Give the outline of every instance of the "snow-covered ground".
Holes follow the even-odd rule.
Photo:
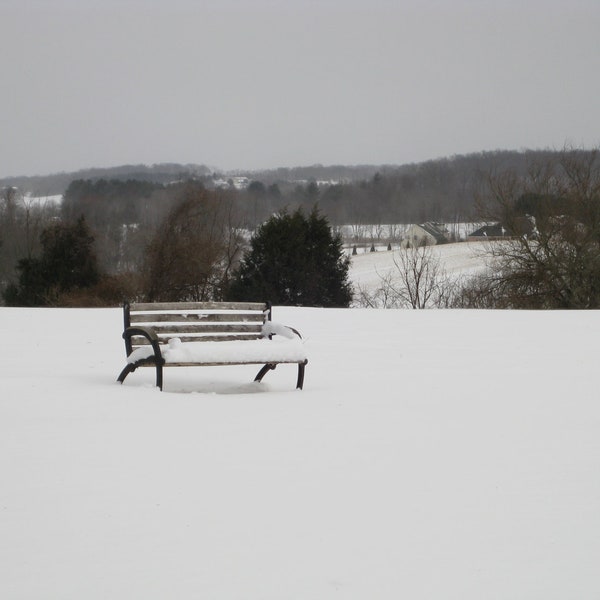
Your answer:
[[[593,599],[600,597],[600,410],[597,379],[600,312],[508,312],[291,309],[275,307],[273,317],[302,331],[309,358],[304,391],[295,391],[295,366],[281,365],[260,384],[249,383],[258,368],[238,367],[166,369],[164,393],[154,389],[151,369],[131,374],[122,387],[114,381],[125,362],[119,309],[0,309],[0,597],[12,600],[198,599],[377,599],[538,600]]]
[[[352,240],[354,244],[360,240],[359,247],[370,242],[377,244],[377,240],[394,239],[398,240],[404,237],[411,224],[403,223],[398,224],[392,223],[363,224],[343,225],[336,228],[345,240]],[[465,240],[468,235],[480,227],[484,223],[474,222],[447,222],[442,224],[455,239]]]
[[[432,260],[438,261],[445,274],[452,279],[471,276],[481,272],[486,268],[486,252],[489,248],[486,242],[460,242],[428,247]],[[375,252],[368,252],[351,256],[350,271],[350,279],[355,286],[372,290],[381,286],[382,278],[391,273],[393,275],[398,273],[397,261],[398,253],[407,251],[402,249],[395,249],[391,251],[380,249]]]
[[[63,200],[63,194],[59,195],[37,196],[26,195],[23,199],[23,204],[28,207],[44,207],[57,206],[61,204]]]

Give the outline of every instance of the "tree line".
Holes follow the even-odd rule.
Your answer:
[[[12,306],[94,306],[115,305],[126,299],[152,301],[266,300],[282,304],[348,307],[352,297],[348,274],[349,261],[344,252],[342,242],[316,207],[306,214],[300,207],[292,212],[282,210],[259,226],[250,237],[236,203],[236,195],[227,192],[206,190],[201,184],[191,182],[166,189],[131,182],[98,182],[73,182],[58,213],[40,229],[35,251],[16,259],[15,279],[5,282],[2,293],[5,304]],[[14,232],[23,224],[24,210],[15,203]],[[156,202],[155,210],[146,211],[145,220],[140,224],[136,210]],[[15,242],[19,237],[7,237],[7,241]],[[132,197],[123,199],[126,191]]]
[[[589,308],[598,305],[600,219],[597,151],[568,150],[542,153],[483,153],[379,171],[361,181],[320,185],[318,181],[278,182],[266,172],[264,180],[254,179],[246,189],[211,189],[200,179],[167,183],[130,179],[77,179],[70,183],[59,206],[30,203],[15,186],[5,186],[0,197],[0,288],[7,303],[25,303],[25,291],[30,288],[33,303],[65,304],[88,303],[114,303],[126,296],[153,299],[222,299],[240,289],[242,280],[255,295],[259,290],[250,284],[249,274],[265,283],[266,273],[275,273],[285,257],[289,271],[278,275],[288,292],[267,299],[293,304],[322,303],[328,294],[320,286],[321,300],[303,295],[287,278],[303,279],[305,288],[317,281],[319,271],[326,271],[323,256],[331,260],[330,278],[335,279],[343,292],[334,302],[343,304],[352,295],[343,276],[344,259],[340,240],[333,230],[334,225],[379,222],[402,223],[432,220],[480,220],[500,222],[510,234],[510,242],[489,249],[491,267],[486,276],[464,285],[458,295],[442,294],[444,306],[500,307]],[[94,269],[85,286],[71,282],[56,265],[78,255],[70,268],[73,273],[83,262],[77,252],[93,252]],[[250,268],[253,252],[258,253],[261,236],[268,236],[269,259],[265,265]],[[415,264],[418,257],[400,257],[398,271],[402,275]],[[390,282],[380,297],[391,299],[397,283]],[[316,255],[309,250],[315,239],[321,240]],[[41,275],[55,272],[57,281],[47,281]],[[275,290],[263,286],[262,291],[273,295]],[[365,305],[375,302],[362,294]]]

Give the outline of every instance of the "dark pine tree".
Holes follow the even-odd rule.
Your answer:
[[[77,221],[72,224],[57,223],[48,227],[41,234],[42,255],[38,258],[26,258],[19,261],[17,268],[19,272],[19,282],[8,286],[4,294],[5,303],[10,306],[43,306],[51,304],[63,293],[76,289],[94,286],[99,280],[99,272],[93,248],[94,239],[83,217]]]
[[[300,208],[293,213],[283,212],[272,217],[258,228],[251,240],[251,248],[244,258],[231,284],[228,295],[231,300],[246,301],[259,300],[281,305],[302,306],[347,307],[352,299],[352,290],[348,278],[349,259],[344,255],[341,238],[333,233],[327,219],[319,213],[316,207],[307,217]]]

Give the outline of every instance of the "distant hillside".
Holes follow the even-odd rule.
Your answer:
[[[125,165],[108,168],[93,168],[81,170],[74,172],[64,172],[45,175],[10,177],[0,179],[0,187],[15,186],[34,196],[50,196],[63,194],[73,180],[96,180],[100,179],[125,181],[132,180],[164,184],[175,181],[205,177],[211,174],[212,170],[208,166],[191,164],[162,163],[150,166],[144,165]]]
[[[545,160],[550,156],[560,154],[556,150],[495,150],[438,158],[422,162],[397,165],[392,164],[328,165],[315,164],[308,166],[284,167],[254,171],[235,171],[235,175],[242,175],[252,180],[257,180],[266,184],[303,181],[350,183],[370,180],[377,174],[384,176],[408,176],[429,179],[438,176],[441,172],[452,177],[463,177],[496,169],[513,169],[517,171],[525,171],[527,164],[532,161]]]
[[[283,167],[274,169],[255,171],[240,171],[235,173],[267,184],[287,182],[317,181],[343,183],[350,183],[370,179],[378,172],[384,172],[399,169],[398,165],[332,165],[326,166],[319,164],[309,166]]]
[[[45,175],[10,177],[0,179],[0,188],[7,186],[15,186],[27,193],[36,196],[50,196],[63,194],[73,180],[135,180],[161,184],[190,179],[220,178],[225,180],[233,176],[241,176],[266,183],[289,183],[307,181],[321,181],[350,183],[372,178],[376,173],[397,169],[397,166],[375,165],[357,165],[351,166],[337,165],[331,166],[315,165],[300,167],[285,167],[260,171],[216,171],[204,165],[168,163],[149,165],[125,165],[108,168],[93,168],[70,172],[63,172]]]
[[[277,184],[293,184],[305,182],[316,182],[320,184],[354,184],[373,180],[376,175],[389,179],[401,180],[413,189],[429,192],[432,187],[437,187],[435,196],[441,190],[447,193],[464,195],[466,184],[479,174],[508,168],[523,172],[529,162],[546,159],[559,152],[548,150],[497,150],[440,158],[423,162],[400,165],[319,165],[285,167],[256,171],[216,171],[204,165],[168,163],[145,165],[125,165],[108,168],[93,168],[77,171],[34,176],[8,177],[0,180],[0,188],[6,186],[16,186],[25,192],[37,196],[50,196],[64,193],[73,180],[117,179],[122,181],[133,180],[162,184],[189,179],[206,179],[209,185],[213,178],[226,179],[235,176],[244,176],[250,181],[259,181],[266,185]]]

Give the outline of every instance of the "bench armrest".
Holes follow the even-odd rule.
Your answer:
[[[295,335],[301,339],[302,339],[302,336],[297,329],[294,328],[289,326],[286,326],[286,328],[292,331]]]
[[[268,321],[263,325],[262,332],[262,336],[271,338],[274,335],[280,335],[289,339],[293,339],[295,335],[301,339],[302,339],[301,334],[294,328],[272,321]]]
[[[143,336],[149,341],[153,349],[155,358],[157,364],[164,364],[164,359],[163,359],[158,337],[154,329],[142,326],[131,326],[126,328],[122,335],[125,340],[127,348],[131,348],[131,338],[134,336]]]

